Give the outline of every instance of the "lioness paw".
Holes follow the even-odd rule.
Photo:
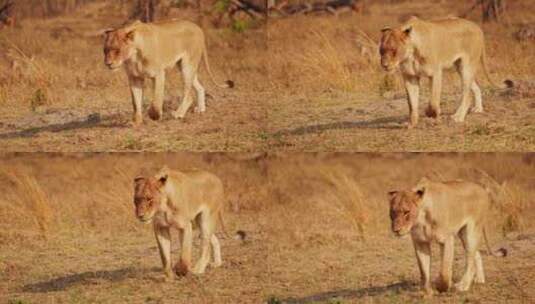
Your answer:
[[[426,116],[428,117],[435,118],[439,118],[440,114],[440,110],[432,108],[433,107],[428,107],[425,112]]]
[[[174,111],[172,113],[173,118],[178,119],[183,119],[184,117],[185,116],[180,113],[179,112],[178,110]]]
[[[184,261],[179,261],[175,266],[175,268],[174,269],[177,276],[186,276],[190,270],[189,269],[189,265],[183,262]]]
[[[463,282],[460,282],[454,285],[455,289],[455,290],[463,292],[463,291],[467,291],[469,289],[469,285],[467,284],[463,284]]]
[[[150,107],[148,110],[148,114],[151,119],[154,120],[160,120],[162,116],[162,113],[154,108],[155,107]]]
[[[222,264],[221,260],[220,262],[212,262],[210,263],[210,267],[216,268],[221,266]]]
[[[455,114],[450,117],[457,123],[462,123],[464,122],[464,118],[462,114],[458,113]]]
[[[174,280],[175,278],[175,277],[174,273],[170,270],[170,271],[165,273],[164,280],[166,282],[170,282]]]
[[[472,110],[473,113],[483,113],[484,111],[482,107],[474,107]]]
[[[450,287],[451,287],[451,283],[441,278],[439,278],[436,282],[436,287],[439,292],[445,292],[449,291]]]

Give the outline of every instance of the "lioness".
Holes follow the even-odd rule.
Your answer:
[[[173,118],[183,118],[188,110],[192,103],[191,88],[195,88],[197,95],[197,103],[196,112],[204,112],[206,108],[205,103],[205,90],[199,81],[198,72],[198,66],[203,57],[209,76],[217,86],[224,88],[233,88],[233,82],[228,80],[226,84],[219,84],[215,81],[208,62],[204,33],[201,28],[192,22],[173,20],[169,21],[150,23],[144,23],[137,21],[122,28],[105,31],[105,40],[104,45],[105,63],[108,68],[115,70],[124,65],[129,81],[134,109],[134,125],[142,124],[142,104],[144,80],[148,78],[154,79],[154,100],[148,112],[152,119],[156,120],[161,119],[164,94],[165,76],[165,70],[172,67],[180,67],[183,75],[184,87],[182,102],[179,108],[172,112]]]
[[[492,252],[488,243],[484,225],[490,205],[489,192],[477,184],[460,180],[444,182],[435,182],[423,178],[414,189],[407,191],[389,191],[390,207],[391,229],[396,236],[402,236],[410,233],[412,238],[421,275],[421,280],[426,293],[432,293],[430,278],[431,243],[434,241],[439,243],[442,257],[440,276],[437,282],[437,289],[442,292],[449,290],[452,279],[452,267],[454,251],[454,236],[456,235],[460,238],[466,253],[466,269],[462,278],[455,286],[457,290],[464,291],[468,290],[475,275],[475,282],[483,284],[485,280],[482,259],[478,249],[482,234],[489,253],[495,256],[505,256],[507,252],[503,248],[496,252]]]
[[[430,104],[426,112],[428,116],[438,118],[441,112],[440,107],[440,99],[442,83],[442,74],[444,69],[455,67],[461,78],[463,91],[461,104],[452,118],[457,122],[463,122],[470,107],[470,90],[474,94],[475,100],[474,112],[479,113],[483,111],[481,91],[475,79],[476,74],[481,66],[485,75],[491,84],[501,88],[505,87],[496,84],[490,79],[486,62],[483,32],[478,25],[470,21],[458,18],[450,18],[433,21],[425,21],[413,16],[408,21],[398,28],[383,28],[380,44],[381,65],[387,72],[392,72],[399,67],[403,78],[407,94],[410,113],[409,129],[418,124],[418,110],[420,83],[420,78],[424,76],[432,78],[432,94]],[[512,86],[512,82],[506,81],[507,86]]]
[[[148,223],[152,222],[165,274],[169,278],[173,277],[171,265],[171,243],[170,228],[178,229],[181,242],[181,256],[174,268],[176,275],[185,275],[190,271],[196,274],[203,274],[210,260],[210,253],[209,248],[211,244],[214,261],[212,265],[216,268],[222,264],[219,241],[214,232],[223,208],[224,195],[222,182],[218,177],[208,172],[198,170],[186,171],[174,171],[164,166],[156,175],[148,177],[135,177],[134,182],[134,196],[135,212],[138,219],[143,222]],[[193,223],[201,229],[201,256],[193,268],[191,270],[191,256]]]

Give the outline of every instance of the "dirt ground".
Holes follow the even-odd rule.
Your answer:
[[[143,127],[132,128],[131,123],[133,111],[126,77],[124,71],[111,72],[104,66],[103,41],[97,34],[99,30],[118,26],[127,20],[127,10],[119,8],[120,4],[116,1],[95,1],[66,16],[51,17],[47,19],[35,18],[24,18],[17,27],[2,29],[0,40],[0,150],[5,151],[169,151],[249,151],[262,149],[263,139],[262,135],[267,113],[263,101],[266,90],[263,84],[266,71],[266,33],[263,24],[252,25],[244,32],[233,31],[227,26],[215,27],[211,21],[214,17],[206,16],[201,22],[206,33],[209,58],[212,70],[219,82],[229,79],[235,81],[235,89],[219,89],[210,82],[204,66],[200,68],[200,78],[207,91],[207,110],[204,114],[188,113],[183,122],[173,119],[170,112],[178,107],[182,90],[181,75],[175,70],[167,72],[166,92],[163,121],[156,122],[149,120],[145,109]],[[166,18],[178,18],[199,22],[199,12],[195,8],[173,9]],[[145,107],[152,101],[152,82],[146,84]]]
[[[535,165],[533,155],[511,154],[278,154],[258,155],[232,154],[147,153],[140,154],[4,154],[0,160],[0,185],[5,191],[0,200],[0,216],[4,219],[0,225],[0,301],[11,303],[373,303],[454,303],[463,302],[486,303],[532,303],[535,299],[531,284],[535,275],[535,242],[533,192]],[[511,254],[505,258],[483,256],[487,279],[486,285],[475,285],[470,292],[437,294],[431,299],[423,298],[418,286],[418,273],[410,240],[396,238],[390,234],[386,190],[411,188],[423,175],[439,180],[461,178],[499,187],[502,194],[492,209],[489,221],[489,240],[494,248],[505,246]],[[165,282],[150,225],[143,225],[134,218],[132,202],[132,178],[141,172],[152,172],[164,164],[177,168],[202,168],[215,173],[223,180],[228,199],[225,214],[226,227],[231,237],[238,229],[248,233],[245,241],[227,237],[219,230],[218,234],[222,239],[223,267],[215,269],[209,268],[205,275],[184,277],[171,282]],[[464,261],[458,242],[453,278],[460,278]],[[179,248],[175,245],[172,253],[175,261]],[[438,272],[436,258],[432,273]]]
[[[525,87],[534,80],[533,69],[529,68],[535,58],[532,51],[533,42],[519,42],[513,36],[523,25],[535,22],[534,10],[535,1],[512,1],[508,3],[508,22],[504,25],[493,23],[482,25],[485,34],[491,77],[497,81],[511,79],[520,84],[518,88],[508,92],[494,89],[482,75],[477,79],[483,88],[484,114],[468,114],[464,124],[457,124],[450,118],[460,103],[460,82],[456,73],[446,73],[442,104],[443,114],[438,121],[425,117],[424,112],[429,99],[429,80],[422,81],[423,95],[420,100],[421,122],[416,129],[407,130],[408,107],[399,75],[387,76],[380,67],[377,47],[382,27],[396,26],[413,14],[425,19],[462,15],[472,5],[465,1],[423,1],[371,1],[363,14],[341,14],[337,17],[329,14],[318,14],[271,19],[268,24],[269,51],[273,58],[270,82],[277,97],[270,98],[269,112],[268,145],[275,150],[310,151],[531,151],[535,148],[533,125],[535,101],[535,90]],[[475,10],[466,17],[481,24],[480,10]]]
[[[168,72],[164,120],[156,123],[146,117],[143,127],[134,129],[130,125],[132,110],[126,78],[123,72],[111,73],[102,64],[101,38],[93,36],[98,30],[120,24],[127,18],[126,12],[110,1],[96,1],[67,16],[52,17],[47,19],[25,18],[15,29],[3,28],[0,40],[0,147],[3,151],[254,151],[266,150],[287,151],[532,151],[535,147],[534,111],[535,99],[533,40],[518,42],[514,35],[523,25],[535,22],[534,0],[509,2],[507,22],[483,24],[491,75],[497,81],[512,79],[517,86],[511,92],[494,89],[485,79],[478,79],[482,87],[485,112],[480,114],[469,113],[464,124],[456,124],[450,118],[460,100],[459,79],[454,73],[445,73],[442,101],[443,114],[438,121],[423,116],[429,96],[429,82],[424,80],[421,101],[421,123],[415,130],[407,130],[408,108],[399,76],[387,76],[380,68],[377,47],[381,28],[387,25],[395,26],[412,14],[428,19],[463,14],[470,6],[460,1],[441,2],[432,0],[390,1],[371,1],[363,13],[323,14],[270,18],[267,23],[253,24],[241,33],[228,26],[214,27],[212,15],[203,17],[212,68],[219,80],[232,79],[237,84],[233,90],[214,88],[202,67],[201,76],[208,90],[208,111],[202,115],[190,113],[183,122],[172,119],[169,113],[179,105],[182,83],[177,73]],[[170,16],[199,22],[198,10],[190,8],[173,10]],[[480,23],[479,11],[475,10],[466,17]],[[148,84],[145,105],[153,98]]]

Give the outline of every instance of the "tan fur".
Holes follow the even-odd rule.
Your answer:
[[[430,277],[431,243],[436,242],[440,245],[441,253],[441,267],[440,276],[437,282],[437,289],[442,292],[450,289],[452,281],[452,271],[455,235],[459,236],[466,252],[466,268],[464,276],[455,286],[457,290],[464,291],[469,289],[474,278],[476,283],[485,283],[482,260],[478,247],[482,236],[485,232],[484,225],[490,205],[490,197],[486,189],[477,184],[464,181],[433,182],[424,177],[413,190],[405,191],[390,191],[390,215],[392,222],[392,231],[398,236],[411,235],[421,275],[422,284],[427,293],[432,293]],[[496,256],[500,255],[491,252],[487,241],[487,247],[490,253]]]
[[[205,91],[199,80],[198,69],[200,62],[203,58],[210,77],[215,84],[225,88],[234,86],[232,82],[228,80],[226,85],[217,84],[214,79],[208,63],[204,34],[201,28],[192,22],[172,20],[163,22],[149,23],[142,23],[138,21],[124,27],[114,30],[106,31],[104,44],[105,64],[114,71],[123,65],[128,76],[134,109],[134,125],[142,124],[142,103],[144,82],[146,78],[154,79],[154,101],[149,110],[149,116],[156,121],[162,117],[165,79],[165,70],[174,67],[180,67],[183,75],[184,87],[181,106],[171,114],[176,118],[183,118],[188,110],[192,103],[191,90],[195,88],[197,95],[197,103],[196,112],[205,112]]]
[[[183,171],[175,171],[164,167],[156,175],[148,177],[139,177],[134,180],[135,187],[134,202],[136,209],[136,215],[140,221],[148,223],[152,222],[165,274],[169,278],[173,278],[173,272],[171,266],[171,241],[170,232],[171,228],[178,229],[181,242],[181,257],[174,267],[176,275],[185,275],[190,272],[197,274],[203,274],[210,260],[210,251],[208,247],[212,247],[213,259],[213,266],[217,267],[222,264],[219,241],[214,233],[220,216],[223,209],[224,195],[222,182],[218,177],[208,172],[199,170]],[[191,266],[192,234],[195,226],[201,229],[201,256],[193,268]]]
[[[430,105],[425,113],[429,116],[437,118],[441,115],[440,98],[442,87],[442,74],[444,69],[455,68],[461,77],[463,94],[460,106],[452,117],[455,122],[463,122],[470,107],[470,92],[474,93],[475,103],[474,112],[479,113],[483,111],[481,91],[474,77],[482,66],[488,80],[493,83],[488,74],[485,59],[484,33],[478,25],[470,21],[454,17],[433,21],[426,21],[413,17],[398,28],[384,28],[380,44],[381,64],[385,70],[391,72],[399,68],[403,78],[407,92],[410,115],[409,129],[418,124],[418,109],[420,85],[420,77],[427,77],[431,78],[432,91]]]

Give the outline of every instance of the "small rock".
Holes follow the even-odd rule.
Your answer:
[[[99,113],[91,113],[93,114],[89,114],[87,118],[87,122],[92,123],[100,123],[101,121],[101,117]]]

